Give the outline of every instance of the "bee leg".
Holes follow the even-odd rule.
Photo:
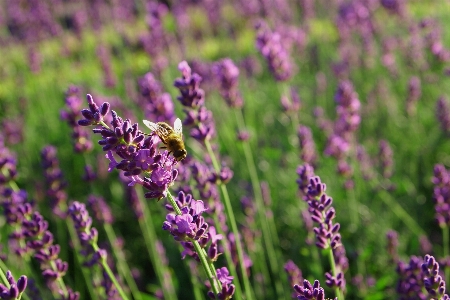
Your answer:
[[[167,149],[167,147],[163,146],[161,147],[159,148],[161,149]]]

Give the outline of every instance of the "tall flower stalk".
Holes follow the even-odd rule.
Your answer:
[[[320,177],[316,176],[311,176],[313,171],[309,165],[305,165],[300,167],[298,172],[300,177],[297,181],[300,189],[304,194],[304,199],[308,205],[308,210],[311,215],[311,220],[319,226],[313,229],[316,237],[316,246],[320,249],[327,249],[331,268],[331,272],[325,273],[326,283],[329,287],[333,288],[338,299],[344,299],[344,295],[346,283],[344,273],[348,268],[348,259],[346,258],[344,246],[342,245],[341,238],[339,231],[340,227],[340,223],[332,223],[337,214],[332,206],[333,199],[326,194],[326,185],[320,181]]]
[[[85,154],[92,149],[92,142],[85,128],[78,126],[78,120],[81,114],[80,111],[83,99],[80,96],[80,91],[78,87],[72,86],[67,89],[65,99],[66,109],[60,112],[61,118],[66,121],[73,131],[72,137],[74,144],[74,151],[78,153]],[[66,200],[67,196],[62,189],[55,189],[58,187],[64,187],[65,183],[62,179],[62,175],[59,169],[54,146],[46,146],[41,153],[42,158],[48,185],[48,192],[52,206],[61,202],[63,205],[59,210],[67,214],[67,205]],[[101,215],[103,228],[107,235],[113,253],[116,258],[120,275],[124,277],[135,299],[137,300],[141,299],[136,283],[132,276],[128,266],[125,262],[124,255],[121,249],[118,249],[116,241],[116,235],[112,226],[111,227],[112,216],[108,206],[103,201],[103,206],[98,215]],[[82,179],[87,182],[91,182],[96,179],[96,174],[89,165],[85,165],[85,174]],[[93,287],[86,270],[82,267],[82,271],[91,296],[93,295]],[[71,235],[72,239],[76,240],[76,233],[72,228],[72,224],[67,224]],[[90,197],[89,200],[98,200],[93,203],[101,205],[102,200],[96,197]],[[87,155],[82,155],[87,163],[88,158]],[[80,248],[79,242],[75,242],[76,247]],[[110,217],[102,217],[109,212]],[[77,253],[77,258],[80,263],[81,259]],[[52,207],[54,213],[58,207]],[[92,190],[94,185],[90,185]]]
[[[270,268],[273,274],[280,274],[281,270],[278,261],[281,261],[281,256],[279,252],[275,250],[274,245],[279,245],[279,240],[276,232],[273,218],[268,217],[268,210],[263,202],[263,197],[260,183],[252,151],[249,142],[243,141],[242,145],[248,169],[257,207],[258,220],[262,230],[264,245],[266,249]],[[225,58],[220,61],[214,66],[214,70],[219,82],[219,91],[229,107],[233,108],[239,132],[245,132],[246,129],[244,117],[242,111],[243,104],[243,99],[239,90],[239,70],[230,58]],[[279,276],[274,276],[273,280],[275,284],[276,292],[278,298],[284,298],[283,286]]]
[[[182,77],[175,80],[174,84],[180,91],[181,95],[177,98],[186,109],[187,116],[184,122],[184,124],[193,126],[191,130],[191,136],[202,144],[206,149],[215,172],[219,178],[223,169],[219,163],[210,141],[215,134],[215,126],[211,111],[204,106],[205,100],[205,92],[199,87],[202,77],[196,73],[192,73],[191,69],[186,61],[182,61],[178,66],[178,68],[182,74]],[[244,286],[244,292],[247,299],[253,299],[251,286],[247,276],[244,261],[244,253],[243,246],[239,237],[239,233],[227,188],[222,179],[218,181],[222,193],[225,210],[226,215],[236,242],[236,250],[238,255],[240,271]],[[237,298],[241,292],[239,286],[236,286]],[[227,260],[230,266],[232,262],[227,256]]]
[[[123,175],[130,180],[129,186],[142,185],[146,191],[145,198],[167,199],[175,213],[174,217],[169,213],[166,219],[169,223],[164,225],[165,230],[171,230],[171,232],[187,251],[193,251],[194,258],[200,261],[207,275],[213,294],[220,299],[230,299],[234,291],[234,287],[227,276],[219,276],[205,250],[208,230],[208,224],[200,221],[200,215],[204,210],[200,209],[182,210],[170,193],[169,189],[173,184],[178,175],[178,170],[174,168],[178,162],[167,150],[162,153],[157,153],[157,145],[159,138],[156,134],[146,138],[144,134],[138,129],[138,123],[131,124],[130,120],[124,120],[113,111],[111,111],[112,117],[111,128],[104,122],[104,117],[109,111],[110,105],[106,102],[99,107],[94,101],[91,95],[87,95],[89,109],[83,109],[82,113],[85,118],[79,121],[79,125],[86,126],[94,125],[93,133],[103,136],[99,143],[103,146],[103,150],[107,152],[106,156],[110,162],[109,171],[116,169],[121,170]],[[199,241],[201,238],[203,242],[202,246]],[[170,219],[174,224],[170,223]]]

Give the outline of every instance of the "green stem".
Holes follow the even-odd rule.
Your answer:
[[[244,142],[243,147],[247,165],[249,172],[256,203],[258,216],[262,231],[264,243],[267,253],[270,268],[272,272],[275,284],[276,293],[278,299],[284,298],[284,293],[283,286],[280,280],[284,273],[279,269],[278,260],[281,260],[281,255],[274,250],[274,245],[280,245],[276,231],[276,228],[272,218],[269,218],[265,215],[267,210],[263,202],[263,199],[260,182],[258,176],[253,156],[249,143]],[[238,125],[239,128],[244,129],[245,125],[244,118],[241,110],[235,110],[235,114]]]
[[[231,274],[234,278],[238,278],[237,273],[237,271],[231,255],[230,251],[224,251],[224,253],[228,268]],[[217,224],[216,228],[217,232],[223,236],[224,237],[226,237],[226,233],[224,232],[219,224],[220,224],[217,214],[213,214],[213,218],[214,224]],[[234,282],[236,290],[235,291],[234,296],[237,300],[242,298],[242,293],[240,285],[238,281],[237,281],[235,282]]]
[[[348,207],[350,214],[351,224],[348,229],[352,233],[356,232],[356,231],[359,227],[359,221],[358,210],[359,204],[355,196],[355,192],[353,187],[349,189],[345,189]],[[348,179],[349,178],[344,178],[344,181]]]
[[[157,238],[150,213],[147,205],[143,198],[141,189],[136,189],[138,196],[139,201],[143,211],[143,217],[138,219],[139,225],[141,230],[143,234],[144,240],[151,262],[154,267],[155,272],[164,294],[164,299],[173,300],[177,299],[177,296],[173,287],[171,276],[164,276],[165,272],[169,275],[166,267],[162,264],[161,259],[159,259],[157,250],[154,242]]]
[[[92,283],[92,275],[91,277],[88,269],[83,267],[82,263],[82,259],[80,253],[81,248],[79,240],[74,228],[73,224],[68,223],[70,222],[68,218],[66,222],[66,225],[68,229],[70,237],[70,239],[73,243],[74,248],[75,252],[76,263],[78,264],[78,270],[80,270],[81,269],[85,283],[89,293],[90,297],[90,299],[95,299],[98,297],[96,297]]]
[[[231,229],[235,237],[236,248],[239,260],[239,263],[241,274],[244,284],[246,299],[248,300],[253,299],[251,289],[250,283],[248,277],[246,273],[246,269],[244,263],[243,248],[239,237],[240,237],[236,222],[232,208],[231,202],[228,193],[226,186],[224,184],[220,184],[220,188],[222,192],[223,196],[224,204],[227,217],[231,226]],[[208,140],[206,140],[205,145],[214,167],[215,170],[218,174],[220,171],[220,167],[214,153]]]
[[[8,288],[10,288],[10,285],[3,270],[8,270],[8,269],[4,263],[2,259],[0,259],[0,277],[4,285]]]
[[[331,267],[333,276],[334,277],[336,278],[337,274],[337,272],[334,257],[333,252],[331,247],[329,247],[328,250],[328,254]],[[344,300],[344,297],[342,292],[340,288],[336,286],[334,289],[335,291],[335,296],[340,300]]]
[[[128,297],[127,296],[120,285],[111,269],[110,268],[106,261],[106,259],[100,259],[101,265],[108,275],[110,279],[116,288],[122,299],[127,300],[128,300]],[[98,243],[92,243],[92,246],[95,252],[96,252],[100,249],[97,244]]]
[[[423,230],[417,223],[403,208],[400,204],[394,200],[390,194],[383,189],[381,189],[378,193],[379,196],[384,203],[396,214],[398,218],[404,222],[406,226],[410,229],[411,232],[418,235],[425,235],[425,232]]]
[[[441,257],[448,257],[449,253],[449,228],[447,225],[442,228],[443,242],[443,256]],[[446,265],[445,270],[445,280],[447,283],[450,278],[450,267]]]
[[[201,286],[203,286],[203,283],[201,283],[197,275],[192,272],[191,271],[192,276],[190,276],[190,278],[192,285],[194,297],[195,300],[205,300],[204,295],[201,290]],[[187,267],[190,264],[186,264]]]
[[[128,285],[135,300],[142,300],[142,298],[136,283],[131,274],[131,270],[129,269],[128,264],[125,263],[126,259],[124,254],[122,250],[118,248],[115,242],[117,238],[113,228],[110,223],[104,223],[103,226],[106,233],[112,249],[113,254],[117,262],[119,271],[125,279]]]
[[[215,270],[214,266],[210,265],[207,256],[206,252],[201,247],[197,240],[191,239],[189,240],[193,245],[196,251],[204,270],[211,285],[213,291],[216,296],[220,293],[221,289],[221,285],[216,276],[215,275]],[[167,191],[167,198],[170,204],[174,209],[177,215],[182,215],[181,209],[178,206],[175,200],[169,191]]]

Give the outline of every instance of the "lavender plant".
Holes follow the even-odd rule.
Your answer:
[[[174,213],[167,216],[167,223],[164,224],[163,228],[170,231],[182,245],[194,255],[201,263],[210,283],[212,293],[221,299],[229,299],[235,292],[228,277],[218,276],[211,260],[207,258],[207,254],[204,249],[207,244],[207,233],[208,225],[200,215],[205,211],[202,201],[193,203],[199,203],[191,209],[180,207],[169,191],[169,187],[173,185],[178,173],[174,167],[177,163],[174,157],[169,155],[167,150],[161,154],[156,152],[156,144],[159,138],[156,134],[146,138],[138,128],[137,122],[133,126],[129,120],[123,120],[113,110],[111,114],[113,119],[111,123],[113,129],[106,125],[103,118],[108,113],[110,105],[105,102],[99,107],[93,100],[92,95],[87,95],[89,109],[81,110],[85,119],[78,121],[81,126],[98,125],[102,127],[94,128],[93,132],[101,135],[103,139],[98,142],[107,153],[106,156],[110,162],[109,170],[117,169],[123,171],[123,175],[130,179],[129,186],[142,185],[147,191],[144,197],[160,199],[167,197]],[[121,158],[120,162],[115,159],[114,154]]]
[[[20,276],[16,283],[12,273],[8,270],[5,275],[1,269],[0,271],[1,278],[4,283],[0,283],[0,298],[10,300],[20,300],[27,286],[28,278],[24,275]]]

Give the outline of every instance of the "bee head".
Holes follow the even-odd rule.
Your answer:
[[[180,161],[187,157],[187,151],[184,149],[178,149],[180,150],[176,150],[173,154],[173,155],[177,161]]]

